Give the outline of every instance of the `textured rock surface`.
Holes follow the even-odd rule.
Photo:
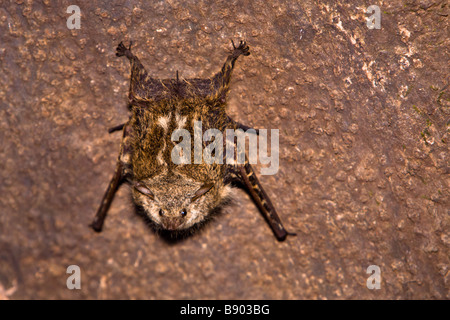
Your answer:
[[[76,1],[81,9],[81,30],[68,30],[66,8],[75,1],[0,1],[0,8],[0,298],[42,298],[235,299],[450,298],[449,169],[449,7],[446,1],[252,1]],[[126,185],[119,190],[101,235],[88,228],[114,169],[121,133],[108,135],[106,129],[127,120],[128,61],[114,56],[117,42],[133,40],[135,52],[155,77],[173,77],[178,69],[183,77],[208,77],[220,69],[232,39],[246,38],[253,54],[238,61],[229,98],[229,114],[241,122],[257,127],[280,129],[280,169],[278,175],[260,177],[287,227],[299,235],[279,244],[248,196],[237,188],[235,201],[198,233],[180,242],[168,242],[150,230],[134,211]],[[382,13],[381,30],[369,30],[365,24],[367,6],[378,3]],[[66,267],[73,264],[81,266],[82,290],[66,289]],[[381,290],[370,290],[366,286],[366,267],[377,264],[381,269]]]

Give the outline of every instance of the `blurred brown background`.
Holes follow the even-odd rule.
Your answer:
[[[62,1],[2,0],[0,10],[0,299],[105,299],[110,298],[131,299],[450,299],[449,259],[449,125],[449,6],[447,1],[271,1]],[[247,194],[236,188],[235,201],[201,231],[181,242],[169,242],[153,232],[135,212],[126,185],[119,190],[101,235],[88,228],[114,170],[121,134],[108,134],[106,129],[127,120],[128,61],[114,55],[118,42],[134,40],[134,50],[152,75],[161,78],[173,77],[178,69],[182,77],[209,77],[221,68],[232,40],[247,39],[252,54],[237,61],[229,99],[229,114],[235,119],[258,128],[280,129],[280,169],[277,175],[260,177],[286,226],[299,235],[279,244]],[[81,268],[81,290],[66,289],[66,268],[73,263]],[[366,286],[368,265],[378,265],[381,270],[381,290],[369,290]],[[66,25],[68,5],[78,5],[81,10],[81,30],[69,30]],[[381,10],[381,30],[368,30],[366,8],[377,4]]]

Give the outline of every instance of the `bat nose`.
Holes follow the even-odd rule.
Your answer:
[[[163,217],[163,220],[162,218],[161,223],[164,228],[164,229],[171,230],[171,231],[176,230],[183,224],[184,220],[183,218],[177,217]]]

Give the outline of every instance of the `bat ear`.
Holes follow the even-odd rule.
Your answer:
[[[154,195],[143,183],[139,182],[138,182],[134,184],[134,188],[141,193],[147,196],[151,199],[154,200]]]
[[[201,188],[197,190],[194,195],[191,199],[191,202],[193,202],[195,201],[210,190],[214,185],[213,183],[206,183],[200,187]]]

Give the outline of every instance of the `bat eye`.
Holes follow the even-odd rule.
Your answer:
[[[182,217],[185,217],[187,214],[187,210],[186,209],[182,209],[180,213]]]
[[[154,196],[152,192],[143,184],[139,182],[134,185],[135,189],[139,191],[141,193],[147,196],[153,200],[154,198]]]
[[[159,215],[162,216],[164,215],[164,213],[162,209],[159,210]]]

